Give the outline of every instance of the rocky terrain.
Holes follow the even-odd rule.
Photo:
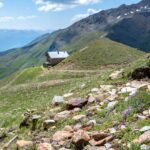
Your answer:
[[[60,71],[58,76],[52,73],[51,70],[42,70],[34,68],[31,70],[26,70],[14,78],[9,82],[10,78],[0,83],[4,83],[0,91],[1,104],[3,107],[0,116],[3,121],[1,124],[0,133],[0,144],[3,149],[9,149],[30,150],[34,149],[41,150],[104,150],[150,150],[150,79],[149,55],[142,58],[124,68],[110,68],[106,71],[94,71],[84,72],[78,71],[74,72],[68,71],[65,73],[64,71]],[[12,103],[9,103],[10,100],[9,97],[14,101],[14,109]],[[43,78],[47,82],[42,82]],[[51,84],[47,83],[51,80]],[[36,103],[40,103],[36,107]],[[9,110],[7,107],[9,104]]]

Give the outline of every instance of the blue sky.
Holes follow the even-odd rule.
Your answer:
[[[54,30],[66,27],[73,23],[74,22],[80,20],[80,19],[89,15],[97,12],[101,10],[119,6],[120,5],[124,3],[125,4],[130,4],[139,2],[141,0],[0,0],[0,28],[5,29],[23,29],[48,30],[46,29]]]

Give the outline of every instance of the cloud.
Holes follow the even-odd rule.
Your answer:
[[[34,19],[38,16],[30,15],[32,16],[20,16],[16,17],[16,19],[21,20],[27,20]]]
[[[82,5],[87,5],[97,3],[102,1],[100,0],[33,0],[38,7],[38,10],[41,11],[45,12],[52,11],[61,11],[67,9],[76,7]]]
[[[8,16],[3,16],[1,17],[0,18],[0,22],[8,22],[14,20],[14,17]]]
[[[88,9],[86,13],[80,14],[75,15],[72,19],[73,22],[78,21],[89,16],[99,12],[100,10],[101,12],[100,8],[99,10],[92,9]]]
[[[11,16],[1,16],[0,18],[0,22],[8,22],[16,20],[28,20],[36,18],[36,16],[32,16],[34,15],[30,16],[19,16],[15,17]]]
[[[4,5],[4,3],[2,2],[0,2],[0,7],[1,9]]]

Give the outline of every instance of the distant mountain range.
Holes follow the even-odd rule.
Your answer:
[[[3,71],[3,76],[1,73],[1,77],[2,77],[11,73],[19,69],[36,65],[39,65],[43,63],[45,58],[44,55],[46,51],[67,50],[70,54],[78,51],[86,47],[90,43],[96,40],[99,40],[103,38],[108,38],[115,41],[128,45],[145,52],[150,52],[150,0],[143,0],[137,4],[129,5],[121,5],[120,7],[101,11],[82,20],[75,23],[69,27],[61,30],[56,31],[52,33],[43,35],[44,36],[39,37],[24,47],[10,50],[4,53],[0,53],[0,72]],[[91,57],[93,56],[88,56]]]
[[[10,49],[19,47],[23,46],[27,44],[31,41],[45,33],[45,31],[41,31],[27,30],[14,30],[4,29],[0,29],[0,51],[4,51]]]

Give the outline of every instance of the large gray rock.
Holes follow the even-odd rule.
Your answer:
[[[64,99],[63,96],[54,96],[53,101],[52,99],[52,104],[56,105],[63,104],[64,103]]]
[[[150,126],[145,126],[141,128],[140,131],[140,132],[144,132],[150,130]]]

